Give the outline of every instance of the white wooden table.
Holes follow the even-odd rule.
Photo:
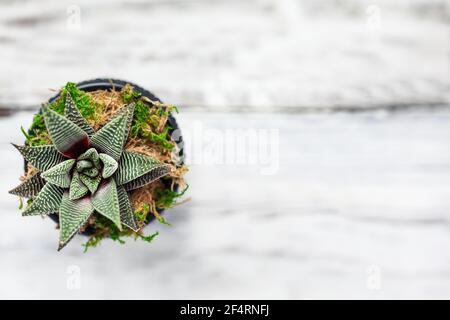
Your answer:
[[[279,129],[279,170],[272,175],[261,175],[260,166],[240,165],[194,164],[188,177],[192,201],[169,211],[167,217],[173,227],[156,224],[147,228],[148,232],[159,230],[161,235],[151,244],[130,241],[125,247],[107,240],[99,247],[83,255],[81,245],[83,238],[77,238],[61,253],[56,252],[57,232],[49,219],[43,220],[38,217],[21,218],[15,197],[5,194],[21,171],[20,155],[7,143],[22,141],[18,127],[29,122],[31,114],[23,113],[0,119],[0,126],[5,134],[1,136],[0,227],[0,297],[5,298],[247,298],[450,298],[450,143],[450,111],[433,113],[419,112],[392,114],[376,113],[360,114],[312,115],[224,114],[182,113],[178,119],[187,136],[200,123],[204,131],[227,128]],[[81,272],[80,290],[70,290],[67,286],[72,268]],[[194,144],[208,154],[208,142],[196,139]],[[194,152],[189,146],[187,154]]]
[[[0,115],[9,110],[25,110],[0,119],[0,298],[223,298],[450,298],[450,156],[449,63],[450,42],[448,1],[419,0],[398,2],[379,0],[372,3],[351,0],[335,2],[322,1],[262,0],[129,1],[117,0],[45,0],[0,2]],[[125,247],[108,241],[83,255],[80,237],[58,254],[57,231],[50,219],[20,217],[16,198],[7,194],[22,171],[21,158],[8,142],[21,143],[20,125],[27,127],[37,106],[51,95],[48,88],[58,88],[67,81],[79,81],[97,77],[113,77],[133,81],[151,90],[167,102],[180,105],[178,120],[188,142],[186,152],[191,158],[191,171],[187,176],[191,201],[166,213],[172,227],[156,224],[149,226],[147,232],[159,230],[160,236],[151,244],[130,241]],[[211,163],[211,151],[224,150],[226,142],[219,139],[212,144],[206,138],[229,130],[248,129],[279,130],[278,148],[272,163],[278,165],[272,175],[262,175],[265,166]],[[334,111],[339,108],[354,111],[373,108],[379,111],[347,113],[315,113],[324,109]],[[398,107],[406,107],[402,112],[388,112]],[[200,126],[205,134],[194,136]],[[415,111],[407,108],[419,105],[423,107]]]
[[[48,98],[48,88],[58,88],[68,81],[79,81],[99,77],[115,77],[133,81],[155,91],[166,101],[203,110],[225,111],[244,108],[251,111],[272,110],[290,110],[304,107],[319,108],[342,107],[360,108],[418,104],[438,104],[450,101],[449,93],[450,81],[448,58],[450,50],[450,3],[445,0],[425,0],[403,1],[380,0],[369,2],[349,0],[336,2],[309,0],[300,2],[295,0],[173,0],[169,1],[151,0],[97,0],[43,0],[37,1],[6,1],[0,3],[0,106],[28,106]]]

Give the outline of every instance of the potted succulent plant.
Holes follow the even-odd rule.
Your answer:
[[[160,222],[168,224],[161,214],[162,210],[173,206],[187,188],[183,177],[187,170],[183,162],[182,138],[172,112],[178,112],[176,107],[164,104],[151,93],[137,86],[120,80],[97,79],[76,84],[68,83],[34,116],[32,124],[28,131],[22,129],[26,138],[25,145],[15,146],[25,159],[25,172],[21,179],[22,183],[9,192],[22,198],[28,198],[26,206],[20,205],[24,216],[48,215],[59,224],[59,251],[78,233],[89,236],[84,249],[98,245],[106,237],[124,244],[123,237],[130,236],[150,242],[158,233],[144,236],[143,227],[155,218]]]

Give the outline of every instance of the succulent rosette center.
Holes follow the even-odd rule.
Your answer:
[[[97,190],[102,180],[111,177],[116,171],[118,167],[118,162],[105,153],[98,153],[95,148],[91,148],[79,156],[73,164],[71,175],[71,182],[69,188],[69,199],[74,200],[78,199],[89,193],[94,194]]]
[[[128,192],[141,187],[170,173],[170,166],[146,155],[124,149],[129,134],[134,112],[134,104],[125,106],[107,123],[96,132],[82,116],[68,92],[65,104],[64,116],[46,107],[42,110],[48,132],[53,144],[41,146],[16,146],[25,159],[39,171],[9,193],[23,197],[32,198],[33,202],[22,212],[25,216],[57,213],[59,217],[60,233],[59,249],[63,248],[88,220],[91,215],[99,214],[109,219],[121,230],[123,225],[135,231],[139,230],[131,205]]]

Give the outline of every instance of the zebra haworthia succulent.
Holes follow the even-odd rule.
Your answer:
[[[11,194],[33,199],[32,203],[23,211],[24,216],[38,215],[55,213],[59,214],[60,236],[58,250],[61,250],[86,223],[92,214],[100,214],[109,219],[121,230],[123,225],[137,232],[138,228],[127,192],[139,188],[169,173],[170,166],[150,157],[136,152],[124,150],[132,122],[134,110],[133,104],[123,107],[112,119],[96,132],[83,117],[68,92],[63,116],[47,107],[42,110],[46,126],[53,145],[35,146],[15,146],[27,161],[39,171],[11,191]]]

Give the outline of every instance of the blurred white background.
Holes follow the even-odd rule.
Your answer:
[[[0,139],[2,156],[0,160],[0,298],[219,298],[223,299],[258,298],[450,298],[450,1],[442,0],[302,0],[170,0],[26,1],[0,0]],[[16,184],[22,168],[21,158],[8,142],[22,143],[20,126],[28,126],[37,107],[68,81],[81,81],[99,77],[111,77],[132,81],[156,93],[163,101],[181,106],[177,119],[187,139],[186,152],[191,163],[189,195],[193,200],[165,213],[172,227],[152,223],[146,231],[159,230],[160,235],[151,245],[130,240],[124,247],[106,240],[100,247],[83,254],[81,245],[86,239],[79,237],[60,253],[56,252],[57,232],[50,219],[21,218],[16,198],[6,192]],[[226,150],[227,142],[220,138],[220,132],[245,129],[279,132],[269,162],[276,170],[267,176],[261,169],[268,163],[219,163],[211,160],[211,152]],[[202,134],[194,134],[200,126]]]

